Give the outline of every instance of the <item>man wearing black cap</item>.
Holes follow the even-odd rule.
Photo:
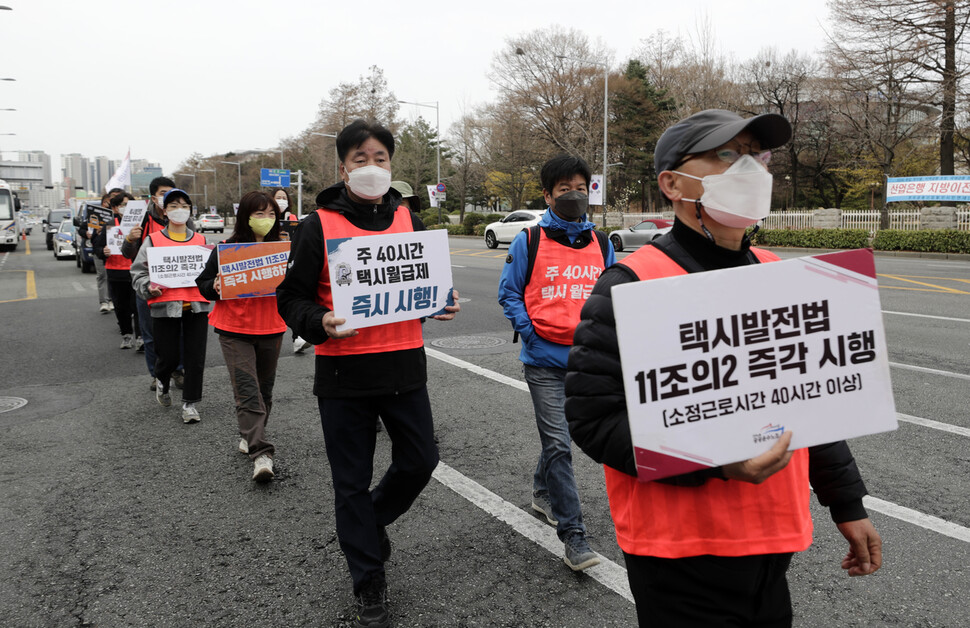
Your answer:
[[[745,231],[769,213],[771,195],[770,150],[788,142],[792,130],[784,116],[767,114],[745,119],[729,111],[707,109],[668,128],[656,145],[655,162],[660,190],[673,204],[676,219],[672,231],[603,272],[583,310],[568,362],[566,381],[566,413],[572,438],[590,457],[605,465],[606,484],[618,542],[624,552],[630,584],[636,602],[640,626],[792,625],[792,608],[785,574],[794,553],[810,546],[812,525],[809,509],[809,482],[850,545],[841,567],[851,576],[870,575],[881,566],[881,541],[861,502],[866,490],[847,444],[841,442],[788,452],[792,434],[786,432],[768,452],[750,460],[649,482],[638,482],[626,407],[611,295],[612,286],[629,282],[776,261],[778,256],[752,247]]]

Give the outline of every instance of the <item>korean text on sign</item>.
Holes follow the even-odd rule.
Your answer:
[[[221,282],[221,299],[264,297],[275,295],[276,288],[282,281],[286,272],[291,242],[285,241],[276,242],[226,243],[218,245],[219,278]]]

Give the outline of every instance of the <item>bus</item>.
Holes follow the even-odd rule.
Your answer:
[[[17,249],[21,233],[20,216],[20,201],[13,192],[9,184],[0,179],[0,250],[12,251]]]

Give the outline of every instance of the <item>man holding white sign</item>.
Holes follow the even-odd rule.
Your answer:
[[[132,195],[123,192],[108,199],[108,205],[114,217],[94,237],[92,241],[93,254],[98,258],[103,260],[111,298],[122,338],[120,349],[133,349],[136,338],[141,336],[137,313],[134,291],[132,287],[130,271],[131,261],[122,255],[120,248],[124,237],[120,232],[120,224],[127,204],[134,200]]]
[[[785,574],[794,553],[808,548],[812,535],[809,482],[851,546],[841,565],[852,576],[873,574],[881,565],[881,540],[861,504],[866,490],[847,445],[842,441],[789,452],[792,432],[767,435],[771,448],[752,459],[640,483],[621,373],[612,288],[632,282],[778,261],[772,253],[752,248],[744,230],[768,214],[771,199],[770,150],[788,142],[792,129],[784,117],[770,113],[746,119],[727,111],[707,109],[668,128],[656,145],[655,164],[661,193],[673,203],[676,219],[673,231],[621,261],[602,275],[583,310],[568,363],[566,413],[573,438],[589,456],[605,465],[606,482],[618,542],[624,553],[641,626],[791,625],[792,610]]]
[[[425,229],[420,219],[401,203],[401,195],[390,187],[394,141],[392,133],[378,123],[356,120],[341,131],[336,140],[342,181],[317,195],[318,210],[307,216],[293,245],[286,277],[277,289],[277,301],[282,318],[298,335],[317,346],[314,384],[334,487],[337,536],[348,563],[357,600],[356,625],[374,628],[389,626],[384,565],[392,550],[384,528],[404,514],[426,485],[438,461],[426,381],[426,363],[420,319],[416,318],[358,329],[342,329],[350,312],[335,312],[331,282],[373,280],[372,270],[330,272],[327,251],[340,247],[333,242],[383,234],[404,234]],[[393,443],[392,462],[377,487],[370,491],[378,416],[382,421]],[[431,318],[450,321],[460,309],[457,303]],[[414,257],[419,251],[411,246],[400,250],[405,257]],[[380,280],[390,282],[388,273],[381,271]],[[406,264],[424,263],[408,259]]]

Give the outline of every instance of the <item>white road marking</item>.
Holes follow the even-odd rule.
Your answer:
[[[894,362],[889,362],[889,365],[892,367],[926,373],[956,378],[961,379],[970,380],[970,375],[934,369],[912,365],[908,365]]]
[[[897,419],[901,421],[907,422],[959,435],[966,437],[970,437],[970,429],[945,423],[901,413],[897,413]]]
[[[903,316],[918,317],[941,320],[970,323],[970,319],[959,318],[939,316],[904,312],[888,311],[883,310],[882,313],[886,314]]]
[[[512,527],[518,533],[544,548],[561,560],[564,550],[563,543],[559,540],[555,529],[500,497],[443,462],[439,462],[433,474],[434,478],[478,507]],[[585,574],[612,590],[630,602],[634,601],[628,582],[626,569],[597,553],[601,561],[599,565],[584,570]]]
[[[545,526],[535,518],[440,462],[434,476],[441,482],[451,488],[450,481],[463,489],[452,488],[483,509],[506,522],[519,532],[556,554],[561,550],[558,539],[553,532],[554,545],[546,538],[534,538],[535,532],[528,533],[523,530],[533,530],[534,526]],[[934,516],[926,514],[871,496],[866,496],[863,501],[866,507],[881,513],[958,540],[970,543],[970,529]],[[468,371],[524,391],[529,391],[526,383],[478,366],[430,348],[426,348],[427,355]],[[605,566],[603,579],[595,578],[603,584],[632,601],[632,596],[622,592],[622,587],[611,579],[616,578],[611,569],[616,568],[625,573],[625,569],[603,558],[601,565],[585,571],[593,577],[593,570]],[[898,414],[898,418],[922,425],[914,416]],[[965,430],[955,426],[948,426],[947,431]],[[933,425],[926,425],[938,429],[944,429]],[[515,514],[505,510],[510,508]],[[625,575],[622,581],[626,583]]]

